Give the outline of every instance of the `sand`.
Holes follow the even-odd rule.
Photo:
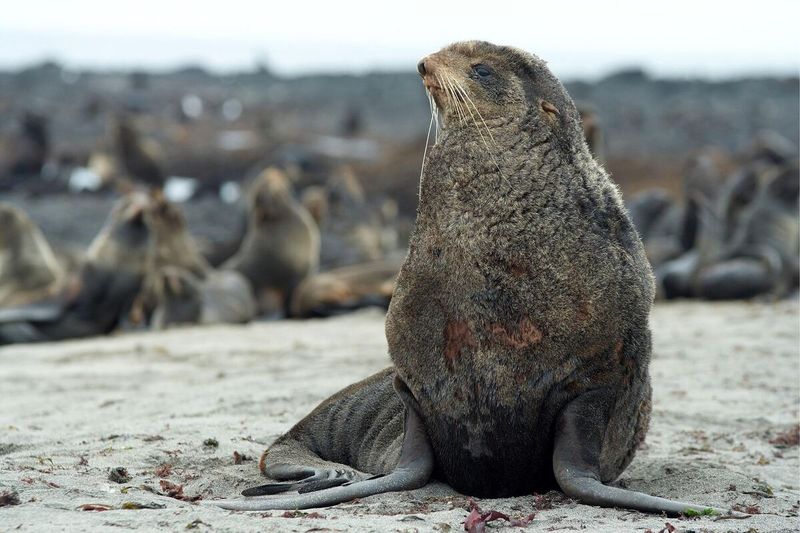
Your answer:
[[[181,329],[158,333],[132,333],[73,342],[0,348],[0,495],[17,492],[20,504],[0,507],[0,531],[172,530],[237,531],[461,531],[470,505],[467,498],[436,482],[413,492],[380,495],[310,513],[233,513],[166,496],[211,499],[235,495],[242,489],[262,482],[256,460],[266,446],[329,394],[388,365],[382,313],[365,311],[334,319]],[[666,523],[685,531],[794,531],[799,529],[800,463],[796,438],[800,400],[799,316],[797,299],[772,305],[683,303],[656,305],[652,318],[655,346],[652,364],[654,411],[647,443],[617,483],[658,495],[758,513],[746,519],[672,518],[580,505],[554,492],[547,495],[476,501],[484,511],[498,510],[518,519],[535,512],[527,531],[587,530],[600,532],[662,530]],[[130,479],[109,480],[110,469],[124,467]],[[106,511],[80,510],[88,503]],[[501,530],[521,530],[493,522]]]

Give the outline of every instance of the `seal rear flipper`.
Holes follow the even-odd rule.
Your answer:
[[[283,495],[245,500],[228,500],[210,501],[206,503],[230,510],[248,511],[304,509],[329,506],[386,492],[411,490],[424,486],[429,480],[433,470],[434,460],[432,448],[423,423],[415,407],[416,403],[400,379],[396,378],[395,387],[405,406],[404,433],[398,464],[389,474],[373,476],[363,480],[350,481],[342,485],[326,488],[322,482],[315,487],[305,486],[310,492],[302,492],[296,495]],[[247,491],[267,490],[281,484],[272,484],[247,490]],[[285,484],[299,486],[291,490],[302,490],[303,481],[296,483]]]
[[[286,464],[279,464],[270,466],[270,478],[281,480],[290,480],[274,483],[270,483],[246,489],[241,493],[245,497],[278,494],[284,492],[296,491],[300,493],[309,492],[346,484],[356,479],[358,475],[355,471],[338,468],[315,468]]]
[[[614,404],[612,391],[604,388],[588,391],[572,401],[559,416],[556,429],[553,462],[554,473],[559,486],[564,493],[584,504],[632,509],[650,513],[665,513],[673,516],[697,513],[701,514],[728,515],[730,511],[657,497],[630,490],[603,485],[600,474],[600,456],[603,439],[610,416],[610,406]]]

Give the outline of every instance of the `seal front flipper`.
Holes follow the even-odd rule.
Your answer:
[[[352,481],[342,485],[293,495],[284,495],[244,500],[231,500],[209,501],[208,504],[215,505],[229,510],[254,511],[288,509],[303,509],[328,506],[385,492],[411,490],[424,486],[429,480],[433,470],[434,460],[432,448],[422,420],[419,415],[415,401],[405,385],[399,378],[395,377],[395,390],[405,406],[403,439],[398,463],[391,472],[385,475],[377,475],[361,480]]]
[[[559,417],[556,429],[553,462],[554,473],[559,486],[564,493],[584,504],[632,509],[652,513],[665,513],[673,516],[690,513],[727,515],[730,511],[671,500],[620,488],[604,485],[601,480],[600,467],[601,448],[614,401],[613,392],[605,387],[586,392],[569,403]]]

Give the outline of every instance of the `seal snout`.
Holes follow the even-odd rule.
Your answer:
[[[423,85],[430,91],[436,91],[441,89],[438,83],[438,80],[434,72],[435,68],[434,61],[432,61],[431,56],[427,56],[421,59],[417,65],[417,70],[423,81]]]

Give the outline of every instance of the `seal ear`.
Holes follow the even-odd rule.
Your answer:
[[[545,116],[553,122],[558,122],[560,115],[560,113],[556,106],[546,100],[542,100],[540,104],[541,109],[545,112]]]

